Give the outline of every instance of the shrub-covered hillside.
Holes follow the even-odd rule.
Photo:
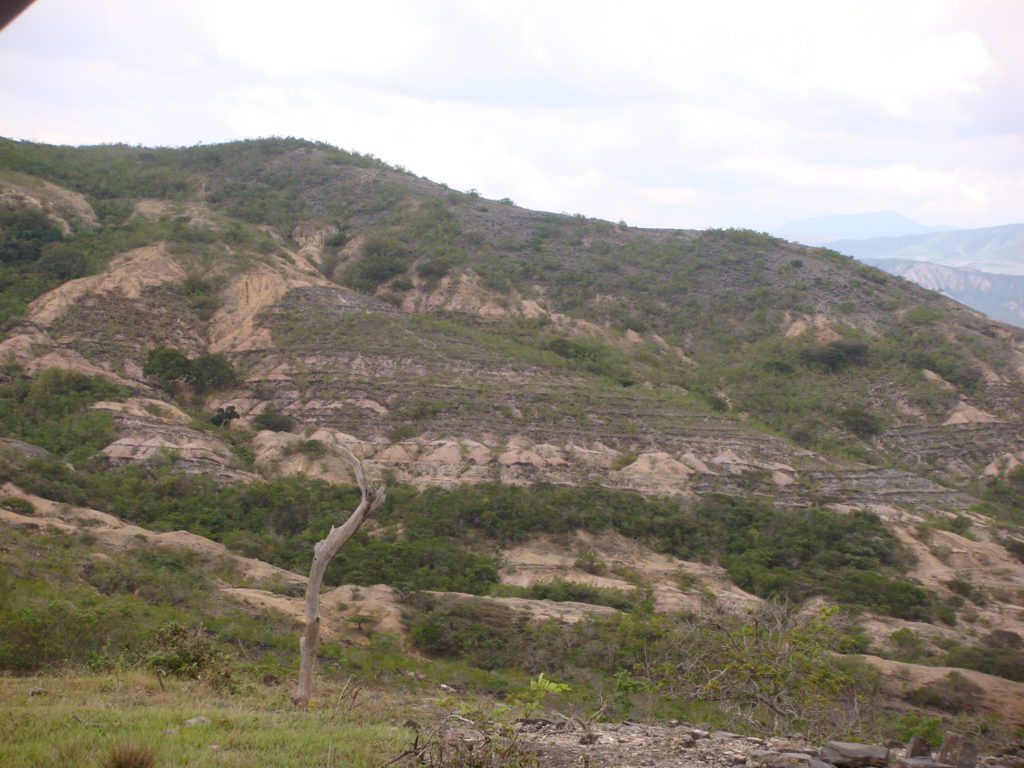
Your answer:
[[[327,570],[330,586],[389,584],[404,642],[438,658],[497,658],[530,675],[555,669],[554,647],[577,642],[554,614],[579,620],[577,602],[602,609],[584,625],[609,644],[577,655],[581,670],[599,657],[629,694],[651,694],[669,684],[652,669],[634,676],[640,635],[675,665],[670,646],[701,627],[685,624],[716,600],[735,608],[778,599],[796,605],[838,604],[843,614],[828,647],[1020,678],[1019,607],[1024,401],[1022,332],[830,250],[807,248],[748,230],[645,230],[571,214],[536,212],[448,188],[366,156],[299,139],[268,139],[189,148],[57,147],[0,139],[0,477],[6,518],[19,521],[30,498],[99,510],[157,532],[188,531],[292,573],[305,571],[311,546],[356,498],[337,448],[352,450],[389,489],[389,502]],[[150,552],[95,559],[75,537],[44,542],[67,577],[71,614],[102,628],[115,615],[190,623],[156,599],[169,571],[190,571],[190,563]],[[20,596],[0,619],[32,638],[32,592],[44,577],[11,560]],[[151,647],[152,638],[98,640],[84,632],[83,647],[52,651],[78,662],[116,647]],[[342,613],[357,635],[385,620],[359,611],[347,601]],[[516,610],[517,601],[550,611],[543,631]],[[445,624],[461,628],[448,643],[437,632]],[[273,599],[296,600],[291,582]]]

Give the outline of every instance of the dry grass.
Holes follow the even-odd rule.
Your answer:
[[[152,746],[135,744],[126,742],[115,746],[107,756],[103,763],[103,768],[154,768],[157,762],[156,753]]]

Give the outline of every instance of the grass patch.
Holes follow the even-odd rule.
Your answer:
[[[409,742],[409,732],[393,723],[410,705],[388,692],[376,691],[363,707],[348,711],[333,708],[342,684],[329,681],[322,686],[316,703],[307,711],[294,710],[289,701],[287,687],[260,688],[244,696],[224,697],[196,685],[167,680],[162,689],[155,677],[134,671],[120,674],[73,677],[0,678],[0,736],[4,744],[5,768],[54,768],[75,765],[129,766],[135,763],[110,762],[115,754],[139,756],[151,751],[155,766],[186,765],[196,768],[257,765],[272,768],[346,765],[355,768],[379,768],[388,755],[399,753]],[[42,695],[30,695],[32,688],[44,689]],[[193,725],[185,724],[193,718],[205,718]]]

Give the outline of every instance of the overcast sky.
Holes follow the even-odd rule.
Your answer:
[[[1024,0],[616,0],[66,0],[38,0],[0,35],[0,135],[66,145],[113,142],[173,146],[273,135],[299,136],[378,156],[438,182],[538,209],[581,213],[646,227],[740,226],[769,230],[797,218],[894,209],[923,223],[976,227],[1024,221]]]

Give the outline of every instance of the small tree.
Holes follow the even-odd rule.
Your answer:
[[[191,369],[188,375],[188,379],[197,393],[203,393],[226,388],[235,385],[238,380],[238,375],[224,353],[203,354],[190,361]]]
[[[179,350],[162,346],[158,346],[148,352],[146,364],[143,369],[143,374],[158,381],[167,388],[178,381],[184,380],[191,374],[192,366],[187,356]]]
[[[858,698],[868,695],[874,684],[869,671],[833,653],[840,640],[839,618],[836,607],[824,607],[816,614],[805,615],[784,604],[765,602],[743,617],[713,608],[685,623],[677,640],[684,651],[666,684],[678,687],[683,696],[715,701],[760,730],[778,733],[795,728],[817,736],[841,732],[855,726],[859,711]]]
[[[218,407],[215,413],[210,419],[211,423],[217,426],[229,428],[231,421],[240,418],[240,414],[237,411],[234,405],[229,405],[225,407]]]
[[[252,424],[254,428],[268,430],[277,432],[290,431],[294,425],[293,419],[289,416],[279,410],[274,406],[270,406],[252,419]]]
[[[356,532],[368,516],[385,501],[385,490],[383,486],[371,488],[367,482],[362,464],[350,451],[339,446],[339,452],[352,468],[361,493],[361,501],[343,525],[331,528],[327,536],[314,546],[314,552],[306,594],[306,624],[300,639],[300,669],[298,683],[292,702],[297,706],[306,707],[312,692],[317,649],[319,641],[321,623],[320,608],[320,589],[327,564]]]

